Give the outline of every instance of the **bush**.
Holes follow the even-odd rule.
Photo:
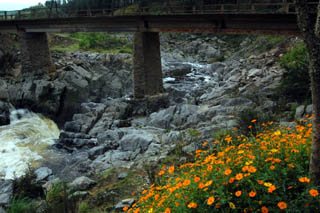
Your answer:
[[[36,174],[35,174],[33,169],[29,168],[26,173],[26,174],[14,180],[13,185],[14,186],[13,188],[14,194],[18,197],[25,197],[34,198],[41,197],[43,194],[43,190],[41,184],[36,182]]]
[[[14,198],[11,202],[11,203],[7,211],[9,213],[26,213],[35,212],[34,208],[29,200],[25,198]]]
[[[74,38],[78,39],[79,41],[79,48],[83,50],[88,50],[92,49],[99,50],[117,50],[122,52],[131,53],[132,45],[126,39],[122,38],[118,38],[115,36],[109,34],[103,33],[77,33],[70,35]]]
[[[127,206],[123,209],[128,212],[243,212],[279,212],[283,210],[287,212],[299,212],[302,208],[304,212],[320,212],[320,203],[318,187],[312,184],[307,176],[311,142],[312,124],[298,125],[296,129],[282,128],[267,128],[255,137],[240,136],[236,138],[229,138],[214,142],[220,144],[220,149],[216,152],[197,150],[196,155],[196,162],[183,164],[178,168],[171,167],[158,173],[164,180],[161,185],[151,185],[148,189],[143,191],[139,200],[129,210]],[[231,145],[233,141],[240,141],[239,146]]]
[[[261,126],[265,126],[265,122],[266,123],[271,120],[270,116],[269,115],[265,113],[261,113],[261,111],[259,111],[253,108],[245,108],[237,114],[237,120],[239,127],[239,129],[240,133],[248,136],[249,135],[256,135],[258,131],[259,131]]]
[[[307,50],[305,44],[300,44],[293,48],[281,58],[280,65],[287,71],[283,75],[281,80],[280,85],[277,89],[279,95],[279,99],[285,97],[288,101],[292,101],[303,102],[307,100],[311,100],[310,84],[310,80],[308,72],[308,59]]]

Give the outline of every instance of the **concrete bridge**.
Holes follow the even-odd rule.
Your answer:
[[[139,1],[131,1],[131,10],[127,11],[128,5],[124,7],[79,11],[72,11],[64,12],[59,8],[43,8],[27,11],[0,12],[0,33],[21,33],[21,48],[23,72],[32,72],[41,73],[50,72],[54,67],[52,63],[48,46],[47,33],[54,32],[134,32],[134,66],[133,77],[135,98],[141,98],[163,92],[161,61],[160,50],[159,32],[178,32],[234,34],[283,34],[299,35],[294,6],[290,0],[275,0],[270,3],[264,3],[257,0],[231,0],[219,0],[220,4],[207,0],[199,0],[196,4],[186,6],[174,0],[149,0],[147,6]],[[316,15],[318,1],[309,2],[310,13]]]

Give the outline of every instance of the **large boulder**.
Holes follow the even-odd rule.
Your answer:
[[[13,181],[11,180],[0,180],[0,206],[7,206],[10,202],[11,198],[13,194]]]

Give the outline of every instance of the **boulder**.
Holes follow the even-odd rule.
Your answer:
[[[36,181],[42,181],[46,179],[51,175],[52,175],[52,170],[50,168],[46,167],[41,167],[36,170],[35,171],[36,177]]]
[[[68,184],[68,188],[69,187],[71,191],[81,191],[88,190],[88,189],[96,184],[96,182],[89,178],[84,176],[83,176],[76,178],[72,183]]]
[[[184,63],[173,62],[169,63],[168,64],[168,71],[167,76],[176,77],[181,77],[186,75],[187,74],[192,72],[192,65],[188,63]]]
[[[135,202],[134,198],[127,198],[129,199],[125,199],[116,204],[115,209],[119,211],[122,211],[123,208],[126,207],[130,208],[133,204]]]
[[[302,119],[305,112],[305,106],[304,105],[300,105],[300,106],[296,108],[295,117],[296,120],[298,120]]]
[[[139,149],[143,152],[145,152],[148,148],[149,146],[154,140],[153,136],[145,133],[141,134],[142,132],[141,133],[137,132],[138,133],[134,133],[126,135],[120,140],[120,149],[123,151],[133,151],[133,152]]]
[[[7,206],[10,202],[11,198],[13,194],[13,181],[11,180],[0,180],[0,206]]]

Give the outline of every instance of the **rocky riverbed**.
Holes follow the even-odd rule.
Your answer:
[[[53,181],[57,178],[70,182],[77,179],[75,193],[84,192],[95,182],[85,177],[94,178],[96,175],[115,168],[142,168],[146,165],[154,165],[164,160],[179,147],[187,155],[195,151],[203,141],[213,141],[214,132],[238,127],[237,112],[253,107],[262,113],[273,113],[278,106],[271,97],[281,78],[283,71],[278,62],[285,49],[281,46],[271,48],[258,54],[254,51],[243,53],[243,49],[254,48],[251,38],[245,38],[236,49],[227,49],[227,40],[212,36],[205,38],[194,35],[180,38],[174,34],[162,35],[162,61],[165,93],[155,97],[138,100],[132,99],[132,58],[130,54],[121,54],[78,52],[65,53],[53,51],[52,56],[57,69],[56,73],[40,76],[19,72],[19,65],[15,61],[13,67],[2,72],[3,77],[0,81],[0,125],[8,125],[10,112],[15,109],[26,108],[31,111],[44,114],[56,122],[60,128],[60,135],[48,149],[57,154],[49,159],[43,159],[37,174],[39,182]],[[11,181],[0,181],[0,205],[6,205],[12,192],[10,188]],[[302,107],[298,113],[297,118],[313,109]],[[221,62],[215,61],[223,56],[228,60]],[[181,157],[180,161],[185,161],[186,157]]]

